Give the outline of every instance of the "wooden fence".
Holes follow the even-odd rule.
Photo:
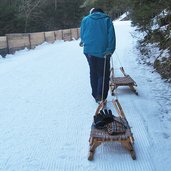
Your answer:
[[[72,41],[70,40],[77,39],[75,40],[79,39],[80,35],[80,29],[78,28],[72,28],[74,29],[69,29],[53,31],[45,32],[27,33],[8,34],[5,36],[0,37],[0,55],[4,56],[9,53],[9,54],[13,54],[15,51],[20,50],[25,48],[32,49],[41,44],[44,42],[53,43],[57,40]]]

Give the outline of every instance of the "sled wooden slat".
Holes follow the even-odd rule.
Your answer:
[[[115,77],[114,74],[114,70],[112,67],[111,71],[110,82],[110,86],[111,94],[114,95],[114,91],[117,87],[122,86],[129,86],[132,91],[137,95],[138,95],[138,93],[134,87],[135,86],[137,86],[136,82],[130,77],[132,76],[127,75],[124,70],[122,66],[120,69],[124,76],[122,77]]]
[[[108,142],[119,142],[129,151],[131,156],[134,161],[136,158],[135,152],[133,147],[134,141],[133,135],[129,126],[128,121],[127,121],[124,113],[118,100],[114,100],[112,101],[115,108],[120,117],[122,117],[124,124],[127,128],[125,133],[116,135],[109,135],[106,129],[98,129],[94,127],[94,124],[92,124],[91,129],[89,142],[90,146],[88,160],[93,160],[94,154],[97,147],[103,143]],[[98,107],[96,113],[94,114],[97,114],[104,106],[103,101]]]
[[[130,136],[132,136],[132,134],[130,130],[128,128],[124,134],[114,135],[109,135],[107,131],[104,129],[97,129],[93,126],[95,125],[92,125],[91,130],[90,136],[99,139],[97,140],[106,141],[110,140],[113,141],[120,141],[122,138],[122,140],[126,140],[129,139]]]
[[[111,84],[113,84],[117,86],[123,86],[132,85],[136,86],[135,82],[128,74],[127,76],[121,77],[115,77],[112,81],[111,79]]]

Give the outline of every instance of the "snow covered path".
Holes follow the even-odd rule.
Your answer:
[[[165,91],[167,91],[166,99],[170,97],[171,90],[166,83],[160,83],[161,81],[157,74],[153,74],[143,66],[137,64],[137,54],[134,48],[135,43],[130,34],[133,30],[130,26],[130,22],[116,22],[115,25],[117,37],[117,50],[114,56],[115,68],[119,68],[118,55],[126,71],[134,78],[138,85],[139,96],[134,95],[128,88],[119,88],[118,93],[118,98],[121,104],[129,122],[135,139],[135,149],[137,156],[137,160],[133,161],[127,151],[119,144],[109,143],[97,147],[93,162],[87,160],[89,146],[88,141],[90,132],[90,128],[97,105],[91,97],[91,91],[89,83],[89,70],[87,62],[82,52],[82,49],[78,47],[79,41],[67,42],[56,42],[51,45],[46,43],[38,47],[34,50],[26,51],[19,51],[14,55],[10,55],[5,59],[0,61],[0,95],[1,99],[0,108],[0,171],[94,171],[92,170],[101,171],[144,171],[167,170],[171,167],[170,160],[171,145],[170,132],[170,124],[171,118],[170,113],[170,102],[167,100],[167,119],[160,120],[161,109],[160,105],[165,104],[166,100],[162,100],[163,103],[158,103],[159,96]],[[154,86],[158,83],[165,87],[157,97],[155,96],[158,89]],[[109,101],[113,98],[109,95]],[[165,127],[161,124],[164,123]]]

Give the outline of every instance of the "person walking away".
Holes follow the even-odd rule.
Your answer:
[[[113,53],[114,53],[116,46],[116,40],[114,27],[111,18],[106,14],[105,14],[103,10],[99,8],[94,8],[90,10],[90,14],[84,17],[81,23],[80,34],[81,39],[80,46],[84,46],[84,53],[87,59],[90,69],[90,82],[92,90],[92,96],[94,97],[95,101],[99,103],[101,101],[106,99],[108,95],[109,86],[110,72],[110,58]],[[103,84],[104,81],[104,86]]]

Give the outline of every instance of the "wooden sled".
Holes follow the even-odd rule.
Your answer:
[[[98,129],[93,126],[95,125],[92,125],[91,130],[89,142],[90,147],[89,151],[88,160],[93,160],[94,154],[97,147],[103,143],[108,142],[120,142],[129,152],[133,160],[137,159],[136,158],[136,155],[133,147],[134,141],[133,135],[131,132],[130,127],[127,121],[121,106],[118,100],[113,100],[112,102],[117,112],[127,126],[126,132],[124,134],[114,135],[109,135],[107,131],[104,129]],[[98,115],[99,111],[104,108],[106,101],[100,104],[97,109],[95,115]]]
[[[120,69],[124,76],[122,77],[115,77],[114,75],[114,71],[113,67],[111,70],[110,83],[110,88],[112,96],[114,96],[114,91],[117,87],[122,86],[129,86],[132,91],[137,95],[138,95],[138,93],[134,87],[135,86],[137,86],[136,82],[128,75],[126,74],[123,67],[120,67]]]

